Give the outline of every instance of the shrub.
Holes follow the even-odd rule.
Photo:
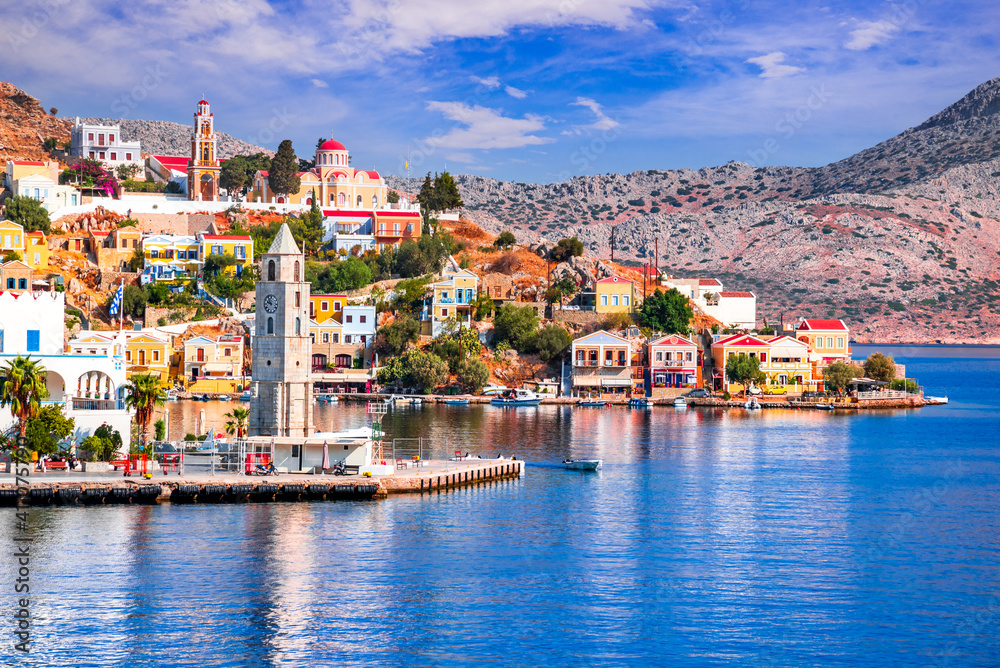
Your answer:
[[[568,348],[572,343],[572,338],[566,330],[559,326],[554,324],[550,324],[539,331],[535,338],[535,347],[538,351],[540,358],[544,361],[548,361],[555,358]]]
[[[519,307],[512,304],[505,304],[498,309],[494,318],[494,344],[506,343],[518,350],[526,350],[533,347],[535,333],[537,329],[539,320],[534,309],[529,307]]]
[[[458,381],[471,393],[478,394],[489,380],[490,373],[486,365],[480,359],[471,359],[465,361],[461,364],[457,374]]]
[[[522,263],[517,253],[512,251],[504,252],[504,253],[491,264],[490,271],[507,275],[512,275],[520,268]]]

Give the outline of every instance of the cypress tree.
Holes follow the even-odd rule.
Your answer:
[[[293,149],[291,140],[284,140],[280,143],[277,153],[271,161],[268,180],[271,190],[277,195],[287,195],[298,192],[301,184],[298,174],[299,163]]]

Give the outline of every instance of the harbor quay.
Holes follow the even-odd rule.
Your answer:
[[[397,494],[432,493],[519,478],[525,474],[524,460],[494,459],[433,460],[397,463],[398,469],[384,475],[283,474],[275,476],[251,476],[235,473],[184,475],[155,474],[151,479],[107,473],[68,473],[36,474],[16,480],[10,475],[0,476],[0,506],[90,506],[171,503],[223,503],[364,500],[380,499]]]

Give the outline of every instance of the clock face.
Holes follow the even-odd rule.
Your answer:
[[[277,298],[273,295],[268,295],[264,301],[264,307],[265,311],[272,314],[276,312],[279,303]]]

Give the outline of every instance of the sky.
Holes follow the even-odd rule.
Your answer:
[[[813,2],[646,0],[310,0],[37,0],[0,4],[0,80],[10,81],[64,115],[191,122],[197,101],[203,96],[212,104],[217,130],[271,149],[290,138],[300,157],[312,157],[318,137],[333,137],[348,146],[354,167],[415,176],[445,170],[516,181],[550,183],[585,174],[713,166],[736,160],[756,165],[818,166],[842,159],[919,123],[1000,73],[1000,13],[990,1]]]

